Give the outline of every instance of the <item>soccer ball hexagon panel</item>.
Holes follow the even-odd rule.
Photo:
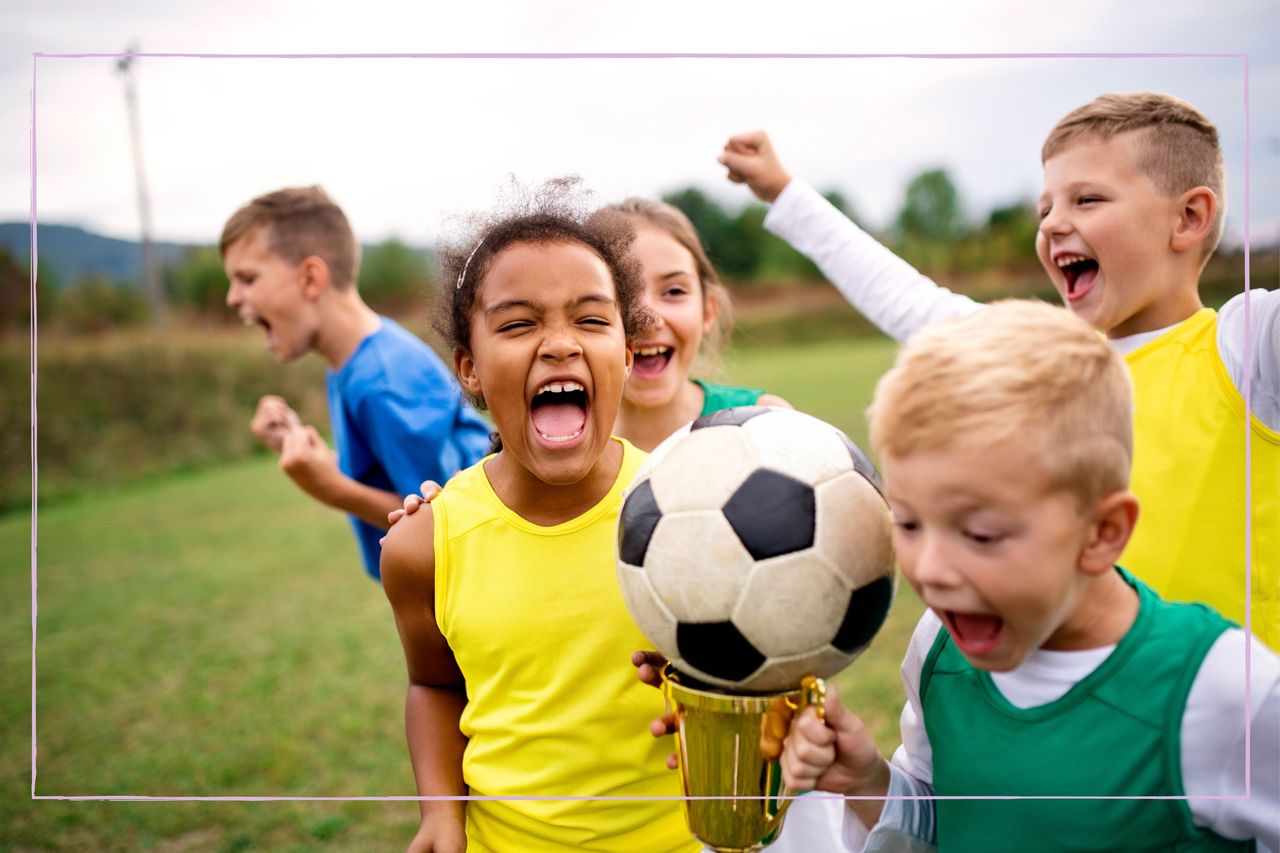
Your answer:
[[[807,673],[827,678],[842,669],[866,647],[887,616],[895,580],[889,512],[879,490],[879,476],[861,451],[840,431],[816,418],[786,409],[745,407],[715,412],[673,435],[653,452],[626,493],[619,521],[617,565],[625,602],[641,630],[678,669],[707,683],[732,690],[762,692],[793,689]]]

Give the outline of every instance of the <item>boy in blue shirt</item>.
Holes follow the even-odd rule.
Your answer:
[[[225,224],[219,245],[230,284],[226,302],[247,323],[264,327],[267,347],[283,363],[315,351],[326,363],[328,399],[336,455],[313,427],[301,424],[294,410],[279,396],[263,396],[250,425],[255,435],[280,456],[280,468],[304,491],[322,503],[349,514],[366,572],[379,579],[380,539],[387,526],[387,515],[425,479],[445,480],[480,459],[489,445],[489,427],[465,402],[452,374],[428,346],[390,319],[377,314],[364,303],[356,289],[360,250],[344,213],[320,187],[282,189],[257,198],[240,208]]]

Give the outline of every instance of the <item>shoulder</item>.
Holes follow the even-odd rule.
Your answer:
[[[764,393],[756,401],[757,405],[791,409],[795,408],[789,402],[782,398],[772,394]]]
[[[430,504],[424,504],[417,513],[404,517],[390,528],[383,542],[380,568],[383,587],[394,609],[404,603],[434,599],[435,554],[434,548],[435,526],[435,512]]]
[[[1187,712],[1211,713],[1219,719],[1238,716],[1247,713],[1252,717],[1269,696],[1280,691],[1280,659],[1255,637],[1248,637],[1241,628],[1233,627],[1221,633],[1205,655],[1197,672],[1187,700]]]
[[[1251,332],[1255,340],[1280,333],[1280,289],[1270,290],[1253,288],[1246,292],[1236,294],[1218,309],[1218,341],[1221,349],[1234,352],[1243,350],[1245,330],[1246,308]]]

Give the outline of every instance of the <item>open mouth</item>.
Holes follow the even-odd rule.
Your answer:
[[[589,402],[585,387],[576,381],[552,381],[543,385],[533,397],[530,407],[530,416],[534,429],[543,440],[552,444],[568,444],[583,435],[587,421]]]
[[[264,330],[266,335],[266,345],[270,348],[274,348],[275,342],[275,336],[271,324],[262,316],[250,311],[246,311],[239,314],[244,325],[249,326],[256,324],[261,326]]]
[[[998,643],[1002,635],[1004,624],[1000,617],[988,614],[965,613],[947,610],[943,612],[943,618],[957,646],[962,653],[978,655],[990,652]]]
[[[1080,255],[1072,254],[1065,254],[1057,257],[1054,262],[1062,272],[1066,283],[1066,296],[1069,301],[1074,301],[1084,297],[1092,288],[1098,275],[1099,267],[1097,260]]]
[[[638,346],[635,351],[632,373],[635,375],[648,378],[660,375],[665,371],[675,352],[674,348],[666,345]]]

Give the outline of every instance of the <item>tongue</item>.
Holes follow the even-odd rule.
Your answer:
[[[963,640],[974,642],[980,642],[994,638],[1000,629],[1003,621],[998,617],[989,615],[953,614],[953,624]]]
[[[1082,296],[1090,290],[1094,283],[1099,270],[1098,266],[1090,266],[1075,277],[1069,284],[1069,295],[1074,296]]]
[[[654,375],[662,371],[666,364],[668,358],[664,355],[654,355],[650,356],[636,356],[634,360],[633,371],[644,376]]]
[[[585,426],[586,413],[580,406],[570,403],[548,403],[539,406],[531,412],[532,422],[540,434],[552,437],[566,437],[576,434]]]

